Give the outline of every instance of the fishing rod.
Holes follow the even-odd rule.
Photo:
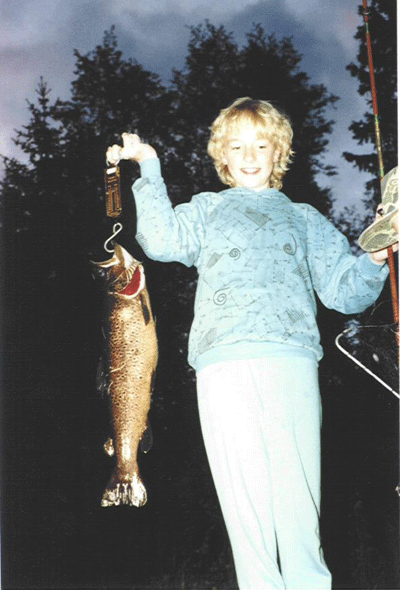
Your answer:
[[[367,0],[363,0],[363,14],[365,26],[368,62],[374,119],[375,137],[379,170],[379,177],[381,181],[385,175],[383,161],[381,135],[380,130],[378,105],[373,61],[371,37],[369,27],[369,10]],[[395,324],[399,325],[399,309],[396,274],[394,260],[393,246],[388,246],[388,261],[390,277],[390,282],[393,316]],[[398,334],[398,327],[397,330],[397,343],[399,343]]]
[[[393,251],[392,245],[397,236],[394,228],[390,228],[391,221],[396,214],[398,184],[397,167],[385,175],[383,160],[381,135],[379,123],[379,114],[373,62],[371,37],[369,27],[369,12],[367,0],[363,0],[362,10],[365,24],[366,42],[374,121],[376,146],[378,161],[381,197],[383,217],[377,220],[362,233],[359,239],[360,246],[365,250],[371,252],[381,248],[387,247],[390,276],[390,284],[394,323],[384,330],[382,326],[368,326],[359,333],[352,328],[345,330],[336,337],[335,345],[354,362],[362,368],[396,396],[400,397],[395,389],[398,385],[398,372],[395,368],[398,364],[399,324],[397,285]],[[360,343],[360,337],[363,343],[366,352],[361,355],[362,362],[349,350]],[[381,345],[381,340],[394,349],[392,355],[392,348],[386,350],[385,354],[377,353],[377,347]],[[386,367],[385,375],[378,376],[375,372],[382,373],[383,367]],[[365,365],[373,363],[373,371]],[[364,333],[368,332],[367,341]],[[386,217],[386,222],[382,222]],[[391,385],[387,382],[392,381]]]

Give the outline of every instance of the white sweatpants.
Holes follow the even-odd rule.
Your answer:
[[[317,363],[308,358],[292,357],[279,358],[270,357],[262,359],[226,361],[210,365],[199,371],[197,377],[198,400],[203,437],[214,481],[231,543],[239,586],[243,590],[287,589],[292,590],[331,589],[331,576],[323,559],[319,535],[320,475],[320,436],[321,414]]]

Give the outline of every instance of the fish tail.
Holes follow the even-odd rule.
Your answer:
[[[140,507],[147,503],[147,493],[144,485],[138,473],[134,472],[133,475],[119,477],[117,474],[112,476],[104,492],[101,503],[102,507],[118,506],[123,505]]]

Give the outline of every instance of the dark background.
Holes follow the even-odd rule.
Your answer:
[[[101,496],[111,471],[112,460],[101,449],[110,431],[106,402],[99,398],[94,384],[101,340],[102,295],[91,275],[88,257],[71,239],[52,276],[43,272],[49,245],[45,238],[37,243],[26,243],[26,234],[9,229],[4,233],[3,302],[4,347],[2,413],[2,558],[3,589],[120,588],[236,589],[231,554],[202,443],[197,413],[194,374],[186,365],[186,335],[182,327],[190,323],[192,308],[191,297],[179,299],[179,277],[193,293],[194,272],[179,265],[144,261],[156,320],[161,355],[150,417],[154,435],[154,448],[140,459],[141,470],[148,492],[148,504],[142,508],[100,508]],[[398,481],[398,400],[337,350],[332,341],[342,328],[344,315],[320,310],[320,320],[326,354],[320,368],[324,418],[323,437],[322,530],[326,559],[334,575],[334,588],[396,588],[398,579],[398,497],[395,491]],[[390,317],[389,293],[386,288],[374,313]],[[127,231],[119,240],[138,257],[131,234]],[[99,243],[97,259],[108,257]],[[166,313],[165,301],[171,301]]]

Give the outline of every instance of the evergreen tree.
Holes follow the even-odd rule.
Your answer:
[[[18,239],[20,253],[19,260],[27,273],[37,272],[38,277],[50,274],[54,269],[54,259],[58,253],[59,239],[63,233],[59,231],[59,221],[68,216],[70,202],[65,187],[63,148],[61,137],[62,132],[59,126],[55,124],[52,114],[53,105],[50,100],[50,90],[46,82],[41,77],[37,90],[37,104],[28,102],[28,107],[31,117],[29,123],[18,132],[14,141],[28,157],[29,163],[25,164],[13,159],[5,159],[5,173],[1,183],[3,226],[11,240],[14,233]],[[43,247],[47,252],[43,257]]]
[[[325,212],[329,209],[329,191],[319,188],[316,181],[316,175],[319,171],[331,176],[334,172],[333,168],[322,163],[322,158],[334,123],[326,118],[326,109],[337,101],[337,97],[329,94],[324,86],[312,84],[307,74],[300,69],[301,56],[294,47],[291,38],[284,38],[278,41],[274,35],[267,36],[261,25],[255,25],[247,37],[247,44],[240,50],[229,33],[221,26],[217,28],[207,21],[204,25],[192,28],[185,66],[182,71],[175,71],[173,86],[176,95],[175,108],[176,129],[179,136],[178,156],[186,164],[180,178],[184,187],[192,187],[192,193],[198,190],[220,188],[212,163],[206,153],[206,147],[209,134],[209,126],[221,109],[240,96],[265,99],[277,105],[290,116],[294,129],[294,148],[296,152],[293,164],[285,180],[284,191],[294,200],[311,202]]]
[[[94,238],[92,234],[98,230],[104,216],[104,208],[98,205],[104,198],[104,183],[105,153],[108,146],[114,143],[121,143],[121,133],[125,131],[132,132],[140,131],[143,137],[151,137],[156,147],[165,144],[165,125],[163,121],[167,119],[171,101],[169,93],[161,83],[158,76],[145,70],[142,66],[132,59],[124,59],[118,47],[114,27],[105,32],[102,45],[98,45],[94,50],[85,55],[75,50],[76,63],[75,78],[72,83],[71,99],[67,101],[57,101],[53,110],[53,118],[63,129],[64,152],[74,208],[80,222],[81,232],[79,239],[84,240],[89,236],[89,241],[93,242]]]
[[[396,2],[384,0],[370,0],[369,7],[368,21],[371,40],[378,108],[384,166],[385,173],[397,165],[397,57]],[[379,175],[379,169],[375,141],[375,129],[367,49],[365,22],[358,27],[355,37],[359,42],[359,51],[357,57],[357,63],[350,63],[347,68],[351,75],[359,80],[358,92],[367,98],[368,109],[360,120],[352,122],[349,128],[360,146],[372,144],[372,151],[364,154],[356,154],[347,152],[343,154],[347,161],[351,162],[361,170],[373,174],[375,178],[367,182],[366,187],[369,193],[375,195],[377,202],[379,198],[379,184],[376,180]],[[359,15],[363,16],[363,6],[359,5]]]
[[[99,45],[85,56],[75,49],[76,64],[71,97],[69,101],[58,101],[54,113],[55,119],[61,122],[65,130],[66,143],[74,146],[79,152],[76,157],[92,160],[98,158],[98,154],[113,140],[121,141],[120,134],[124,131],[135,132],[140,128],[143,137],[151,136],[157,146],[161,144],[162,129],[166,127],[161,123],[168,116],[170,96],[157,75],[146,70],[133,59],[124,59],[118,47],[114,27],[104,33],[103,45]]]
[[[174,119],[171,124],[175,146],[175,161],[171,160],[167,180],[172,187],[171,196],[173,201],[177,190],[177,200],[181,200],[183,195],[187,200],[190,195],[205,189],[222,188],[217,178],[206,149],[210,131],[209,127],[221,108],[227,106],[236,96],[234,90],[237,86],[238,55],[239,50],[231,34],[227,33],[222,25],[217,28],[206,20],[206,24],[192,27],[184,69],[180,71],[175,70],[172,82],[172,88],[175,97],[174,106]]]
[[[293,148],[295,152],[293,162],[285,179],[283,189],[293,201],[308,202],[327,214],[330,204],[330,191],[321,189],[317,184],[316,175],[322,173],[330,176],[336,173],[333,167],[322,163],[334,122],[326,118],[326,110],[335,103],[339,98],[329,93],[323,84],[312,84],[310,78],[300,67],[302,57],[293,46],[292,39],[285,37],[278,41],[274,34],[267,36],[260,25],[254,25],[253,29],[247,37],[248,41],[242,52],[241,70],[242,74],[242,93],[249,87],[255,96],[264,98],[281,107],[290,117],[294,131]]]
[[[49,197],[47,189],[49,185],[53,185],[58,177],[60,160],[62,156],[62,150],[60,144],[60,131],[53,123],[49,95],[51,91],[42,77],[36,90],[38,104],[28,102],[28,108],[31,115],[31,121],[18,132],[14,141],[28,157],[30,164],[23,164],[14,159],[5,159],[5,175],[1,182],[3,202],[8,201],[13,205],[9,215],[13,211],[17,217],[13,221],[17,230],[20,231],[28,227],[21,216],[32,216],[48,205]],[[11,221],[10,216],[6,221]]]
[[[87,252],[94,249],[100,232],[110,234],[110,228],[105,219],[104,210],[104,183],[105,153],[108,146],[121,140],[121,133],[125,131],[136,132],[140,127],[141,135],[150,137],[157,148],[166,143],[166,123],[172,99],[156,75],[147,71],[133,60],[122,58],[113,28],[104,34],[103,43],[84,56],[75,50],[76,64],[70,100],[51,102],[49,86],[41,79],[37,90],[38,104],[29,103],[30,121],[16,136],[15,142],[29,158],[28,166],[14,160],[5,159],[5,174],[1,184],[3,213],[6,224],[13,222],[18,230],[24,228],[44,237],[54,228],[53,242],[49,244],[48,252],[56,252],[58,243],[65,249],[65,240]],[[133,233],[133,214],[130,198],[127,209],[126,226]],[[123,187],[127,193],[130,187]]]
[[[84,56],[76,50],[75,78],[72,83],[71,99],[65,101],[57,100],[51,105],[48,86],[41,79],[38,90],[38,105],[30,104],[31,122],[17,134],[16,142],[29,157],[30,163],[26,168],[15,161],[6,161],[6,174],[2,185],[3,203],[14,208],[23,193],[30,194],[24,211],[32,211],[34,203],[42,205],[44,225],[62,217],[69,226],[71,238],[81,243],[83,249],[88,247],[104,217],[103,208],[98,205],[103,198],[104,155],[107,146],[120,141],[121,131],[137,132],[157,148],[174,203],[187,199],[198,190],[222,188],[206,150],[210,124],[221,108],[243,95],[265,98],[281,106],[291,117],[295,130],[295,158],[285,184],[285,191],[295,200],[308,200],[326,211],[329,204],[329,191],[320,189],[315,178],[318,172],[332,174],[333,170],[321,162],[333,123],[325,115],[327,107],[335,103],[336,98],[328,93],[324,86],[311,84],[308,76],[300,68],[301,58],[288,37],[278,41],[273,34],[267,37],[260,25],[254,26],[244,47],[239,49],[230,33],[207,22],[192,28],[184,70],[174,72],[170,88],[164,88],[159,78],[131,59],[125,60],[118,48],[114,28],[104,34],[103,43]],[[33,225],[33,219],[21,219],[20,224]],[[14,197],[12,187],[16,187],[18,197]]]

